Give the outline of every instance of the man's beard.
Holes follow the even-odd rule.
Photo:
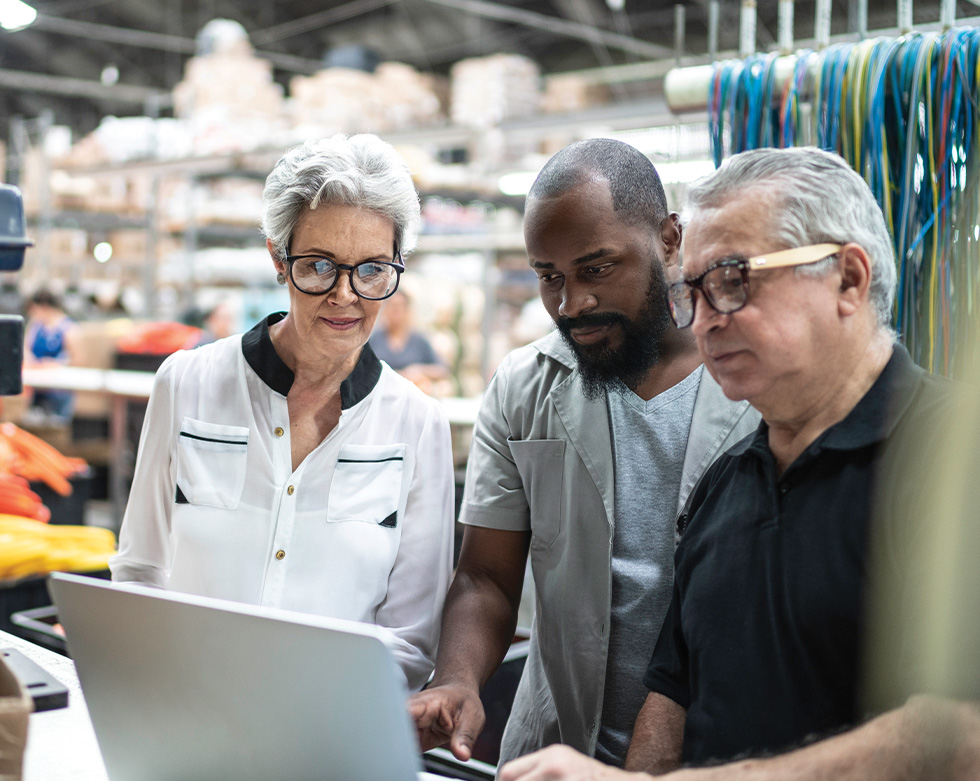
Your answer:
[[[607,389],[621,383],[632,389],[636,388],[651,368],[658,363],[662,355],[663,336],[672,325],[666,301],[666,280],[659,264],[655,260],[645,303],[636,319],[632,321],[624,315],[616,313],[586,314],[576,318],[559,317],[555,324],[576,357],[586,396],[592,400],[600,398]],[[589,346],[578,345],[570,335],[573,329],[617,324],[621,327],[623,334],[620,345],[614,349],[604,342]]]

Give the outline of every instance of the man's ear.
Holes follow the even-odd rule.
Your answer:
[[[848,243],[842,247],[840,253],[839,268],[841,276],[839,298],[839,310],[842,316],[851,316],[869,301],[871,284],[873,273],[871,260],[864,248],[854,243]]]
[[[682,228],[679,215],[672,212],[661,222],[661,240],[663,244],[665,252],[665,265],[670,266],[679,264],[679,252],[682,236]]]

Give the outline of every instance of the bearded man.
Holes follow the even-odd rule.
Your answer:
[[[529,552],[537,598],[529,654],[501,747],[501,762],[553,743],[564,743],[612,765],[622,765],[644,693],[642,679],[671,597],[676,520],[696,483],[712,460],[756,427],[759,417],[746,402],[730,402],[702,366],[692,335],[672,327],[666,299],[667,275],[677,270],[681,231],[678,215],[668,212],[664,191],[654,165],[634,147],[607,139],[592,139],[563,148],[545,165],[528,194],[523,228],[530,264],[538,276],[541,298],[558,331],[508,355],[489,384],[474,431],[460,520],[467,526],[457,570],[446,604],[433,684],[410,701],[423,750],[447,743],[458,759],[468,759],[486,718],[478,693],[499,664],[512,640]]]

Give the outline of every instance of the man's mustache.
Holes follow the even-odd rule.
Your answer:
[[[625,327],[629,325],[629,320],[624,315],[615,313],[590,313],[573,318],[561,316],[557,319],[556,324],[560,331],[567,334],[574,329],[593,328],[602,326],[619,324]]]

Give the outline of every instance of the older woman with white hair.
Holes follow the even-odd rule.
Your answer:
[[[314,141],[286,152],[266,180],[262,226],[279,284],[288,287],[290,311],[272,314],[246,333],[171,356],[159,370],[146,415],[132,490],[120,535],[119,553],[110,562],[113,580],[141,582],[179,591],[372,623],[391,631],[391,645],[411,688],[421,688],[433,666],[441,610],[452,569],[453,479],[449,426],[441,406],[376,358],[367,342],[384,300],[394,293],[420,224],[419,201],[407,167],[391,146],[370,134]]]

